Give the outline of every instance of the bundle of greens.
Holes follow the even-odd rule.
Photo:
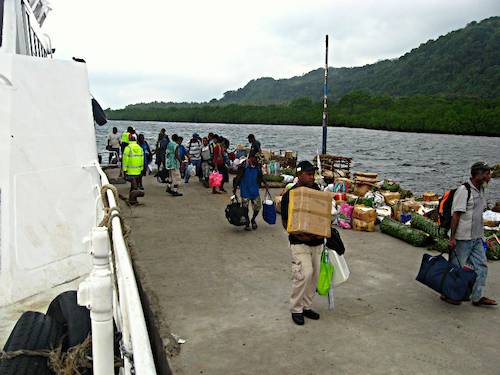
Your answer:
[[[384,233],[400,239],[414,246],[419,246],[417,247],[425,246],[430,243],[432,239],[430,235],[420,230],[407,226],[387,217],[382,220],[380,224],[380,230]]]
[[[427,218],[416,213],[411,213],[411,225],[412,227],[423,231],[431,236],[435,239],[443,238],[445,235],[443,228],[440,227],[439,224]]]

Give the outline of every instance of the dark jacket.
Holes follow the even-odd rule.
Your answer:
[[[300,185],[296,185],[284,194],[281,201],[281,212],[282,222],[285,229],[287,229],[288,219],[289,191],[295,188],[300,187]],[[324,243],[324,238],[320,237],[316,237],[309,241],[304,241],[300,239],[295,235],[289,233],[289,240],[290,244],[304,244],[310,246],[316,246],[320,245]],[[315,183],[311,188],[316,190],[320,190],[319,186]]]

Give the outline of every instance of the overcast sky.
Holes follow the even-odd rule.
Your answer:
[[[118,108],[131,103],[155,101],[207,101],[213,98],[220,98],[225,91],[240,88],[252,79],[265,76],[284,78],[302,74],[324,65],[324,35],[329,33],[331,42],[330,64],[336,67],[365,65],[381,59],[397,57],[429,39],[434,39],[452,30],[463,27],[469,22],[500,14],[500,0],[221,0],[50,0],[53,8],[44,26],[44,31],[50,34],[57,58],[83,57],[87,60],[92,92],[104,107]]]

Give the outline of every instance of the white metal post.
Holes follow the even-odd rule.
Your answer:
[[[92,339],[93,373],[96,375],[108,375],[114,373],[113,316],[113,292],[111,274],[109,262],[110,248],[110,243],[107,228],[101,227],[92,229],[91,252],[93,260],[93,268],[90,275],[85,281],[80,284],[78,292],[78,304],[85,306],[90,310],[90,314],[92,327]]]

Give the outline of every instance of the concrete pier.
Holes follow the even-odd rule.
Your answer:
[[[346,257],[352,272],[350,280],[336,289],[335,310],[328,310],[326,297],[315,297],[315,309],[322,315],[319,321],[306,320],[305,326],[299,327],[292,323],[288,309],[288,301],[291,284],[290,258],[286,234],[279,224],[272,226],[265,224],[259,216],[259,229],[250,233],[229,225],[224,216],[224,209],[230,194],[213,195],[195,179],[183,187],[184,196],[175,198],[165,193],[165,187],[149,175],[145,179],[145,197],[140,199],[141,205],[130,208],[123,204],[121,210],[132,231],[134,260],[144,287],[152,301],[170,357],[170,364],[175,374],[427,374],[493,374],[500,374],[500,308],[475,308],[469,303],[453,306],[443,303],[434,292],[414,280],[425,249],[417,248],[378,232],[372,233],[341,231],[347,250]],[[500,262],[490,262],[487,295],[500,300]],[[171,334],[186,339],[185,343],[176,348]],[[127,195],[128,185],[117,185],[123,195]]]

